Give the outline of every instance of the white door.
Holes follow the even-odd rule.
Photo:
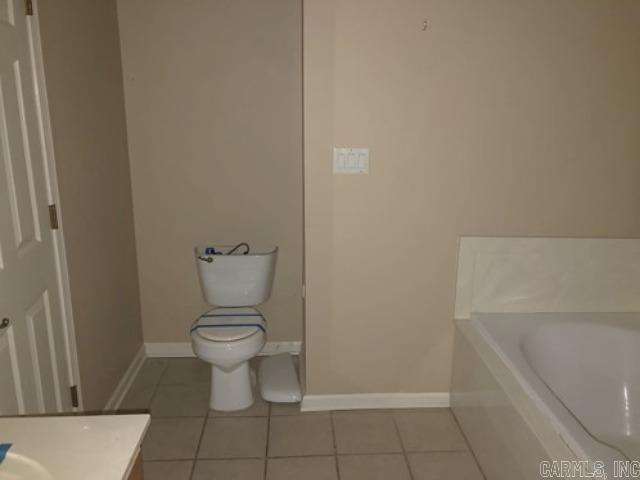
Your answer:
[[[52,197],[43,120],[37,97],[38,82],[35,68],[41,60],[31,34],[32,20],[26,16],[24,0],[0,0],[0,411],[2,415],[58,412],[72,410],[70,391],[69,346],[62,302],[55,240],[49,217],[49,207]]]

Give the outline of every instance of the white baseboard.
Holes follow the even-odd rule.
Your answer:
[[[431,393],[386,393],[319,395],[305,395],[302,400],[301,409],[303,411],[353,410],[364,409],[390,409],[413,408],[425,408],[446,407],[450,407],[450,396],[449,392],[435,392]]]
[[[195,357],[190,342],[164,342],[162,343],[145,343],[146,356],[150,358],[157,357]],[[285,341],[283,342],[266,342],[266,343],[259,355],[272,355],[278,353],[289,353],[293,355],[298,355],[301,350],[301,341]]]
[[[445,407],[450,407],[450,392],[431,392],[429,393],[381,393],[359,394],[307,395],[302,398],[301,411],[307,411],[378,409],[426,408]],[[136,354],[105,406],[104,411],[113,411],[119,407],[144,362],[145,358],[162,357],[195,357],[190,342],[145,343]],[[272,355],[278,353],[290,353],[297,356],[301,350],[301,342],[297,341],[288,342],[267,342],[259,355]]]
[[[124,398],[131,386],[146,358],[145,347],[143,344],[134,357],[132,361],[104,407],[104,411],[113,411],[118,409]]]

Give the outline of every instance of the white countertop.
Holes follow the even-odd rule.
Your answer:
[[[0,443],[12,443],[6,459],[0,466],[0,480],[26,480],[30,478],[49,478],[55,480],[121,480],[126,479],[135,460],[150,420],[149,415],[130,415],[64,416],[52,417],[26,417],[0,418]],[[46,472],[39,476],[16,476],[11,467],[18,462],[30,463],[36,461]]]

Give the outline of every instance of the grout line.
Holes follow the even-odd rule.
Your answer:
[[[151,416],[151,405],[152,405],[158,391],[159,386],[162,378],[165,374],[167,370],[169,365],[169,361],[167,361],[165,366],[164,367],[160,376],[159,376],[157,381],[153,387],[153,392],[150,399],[149,406],[149,413]],[[139,376],[140,374],[142,367],[138,373]],[[145,364],[146,362],[149,359],[145,359]],[[134,378],[134,383],[137,378],[137,375],[135,380]],[[144,363],[143,366],[144,368]]]
[[[209,415],[210,418],[220,419],[224,419],[239,418],[237,419],[246,418],[267,418],[269,417],[268,413],[267,415],[228,415],[212,414],[214,415]]]
[[[255,460],[262,460],[266,458],[267,460],[276,459],[316,458],[331,457],[359,457],[366,456],[370,457],[377,456],[395,456],[402,455],[402,452],[394,451],[396,452],[357,453],[348,453],[336,455],[334,454],[316,454],[294,455],[280,455],[267,457],[259,456],[237,457],[198,457],[197,460],[246,460],[250,459]],[[156,462],[163,461],[190,460],[195,460],[192,458],[183,458],[179,459],[173,459],[151,460]],[[447,451],[438,452],[434,451],[432,452],[414,452],[417,453],[442,453]],[[462,451],[448,451],[451,453],[459,453]]]
[[[156,387],[162,384],[162,379],[164,378],[169,367],[169,364],[171,360],[167,358],[166,360],[167,360],[166,364],[163,370],[161,375],[159,377],[157,382],[156,383]]]
[[[186,418],[197,418],[220,419],[243,419],[250,418],[265,419],[269,416],[265,415],[215,415],[205,414],[197,415],[154,415],[153,418]]]
[[[209,383],[198,381],[185,381],[181,382],[163,383],[159,382],[157,386],[168,387],[173,387],[180,386],[187,387],[204,388],[209,386]]]
[[[333,448],[334,455],[337,455],[337,441],[336,437],[335,424],[333,415],[334,411],[329,411],[329,416],[332,434]]]
[[[408,470],[410,479],[414,480],[414,476],[409,460],[408,456],[400,430],[397,422],[395,417],[392,412],[390,415],[394,426],[401,446],[402,454],[404,458],[407,469]]]
[[[177,419],[181,418],[183,419],[204,418],[208,418],[206,414],[194,415],[160,415],[156,414],[152,416],[155,419]],[[214,418],[218,418],[220,417],[216,417]]]
[[[333,457],[336,455],[326,454],[305,454],[307,455],[287,456],[274,456],[267,458],[270,459],[289,459],[310,458],[326,458]]]
[[[207,419],[205,418],[200,436],[197,447],[195,453],[195,458],[192,458],[193,462],[190,475],[189,476],[189,480],[193,479],[194,473],[195,475],[196,463],[197,463],[199,459],[198,457],[200,448],[204,434],[207,424]]]
[[[467,449],[471,454],[475,462],[478,469],[485,480],[488,479],[487,478],[477,458],[475,453],[471,447],[471,445],[468,439],[466,434],[462,428],[456,416],[450,407],[450,412],[461,434],[464,439],[467,446]]]
[[[264,457],[263,474],[263,480],[266,480],[267,476],[268,458],[268,454],[270,439],[271,417],[271,403],[267,402],[268,406],[267,427],[266,438],[265,453]]]
[[[336,473],[337,480],[340,480],[341,478],[339,465],[337,447],[337,443],[333,412],[334,411],[329,411],[330,424],[332,433],[333,449],[333,456],[335,465]]]
[[[348,453],[338,454],[339,457],[352,457],[373,456],[396,456],[401,455],[404,453],[400,451],[385,452],[383,450],[382,452],[368,453]],[[428,452],[420,452],[423,453],[430,453]]]
[[[189,479],[192,480],[195,474],[196,464],[197,463],[203,438],[209,419],[209,405],[207,405],[207,412],[204,418],[202,429],[200,433],[200,437],[195,451],[195,458],[193,459],[193,463]]]
[[[420,454],[441,453],[462,453],[470,451],[467,449],[448,449],[444,448],[446,449],[441,449],[419,450],[407,450],[406,453],[411,454]]]
[[[183,458],[179,459],[164,459],[144,460],[143,458],[143,463],[164,463],[179,462],[183,462],[192,461],[195,459],[188,458],[186,459]]]

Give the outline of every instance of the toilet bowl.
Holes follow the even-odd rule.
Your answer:
[[[266,321],[261,313],[253,307],[266,301],[270,297],[278,251],[278,247],[257,248],[241,251],[231,246],[200,246],[195,249],[196,264],[204,299],[209,304],[217,307],[202,314],[191,327],[192,348],[198,358],[211,364],[211,384],[210,407],[215,410],[230,411],[245,409],[254,403],[252,377],[248,361],[261,351],[266,341]]]
[[[237,308],[216,308],[205,313],[194,323],[191,329],[192,346],[197,357],[211,364],[211,383],[210,406],[213,410],[226,411],[245,409],[254,404],[254,398],[249,364],[249,360],[261,352],[266,340],[266,323],[260,312],[253,308]]]

